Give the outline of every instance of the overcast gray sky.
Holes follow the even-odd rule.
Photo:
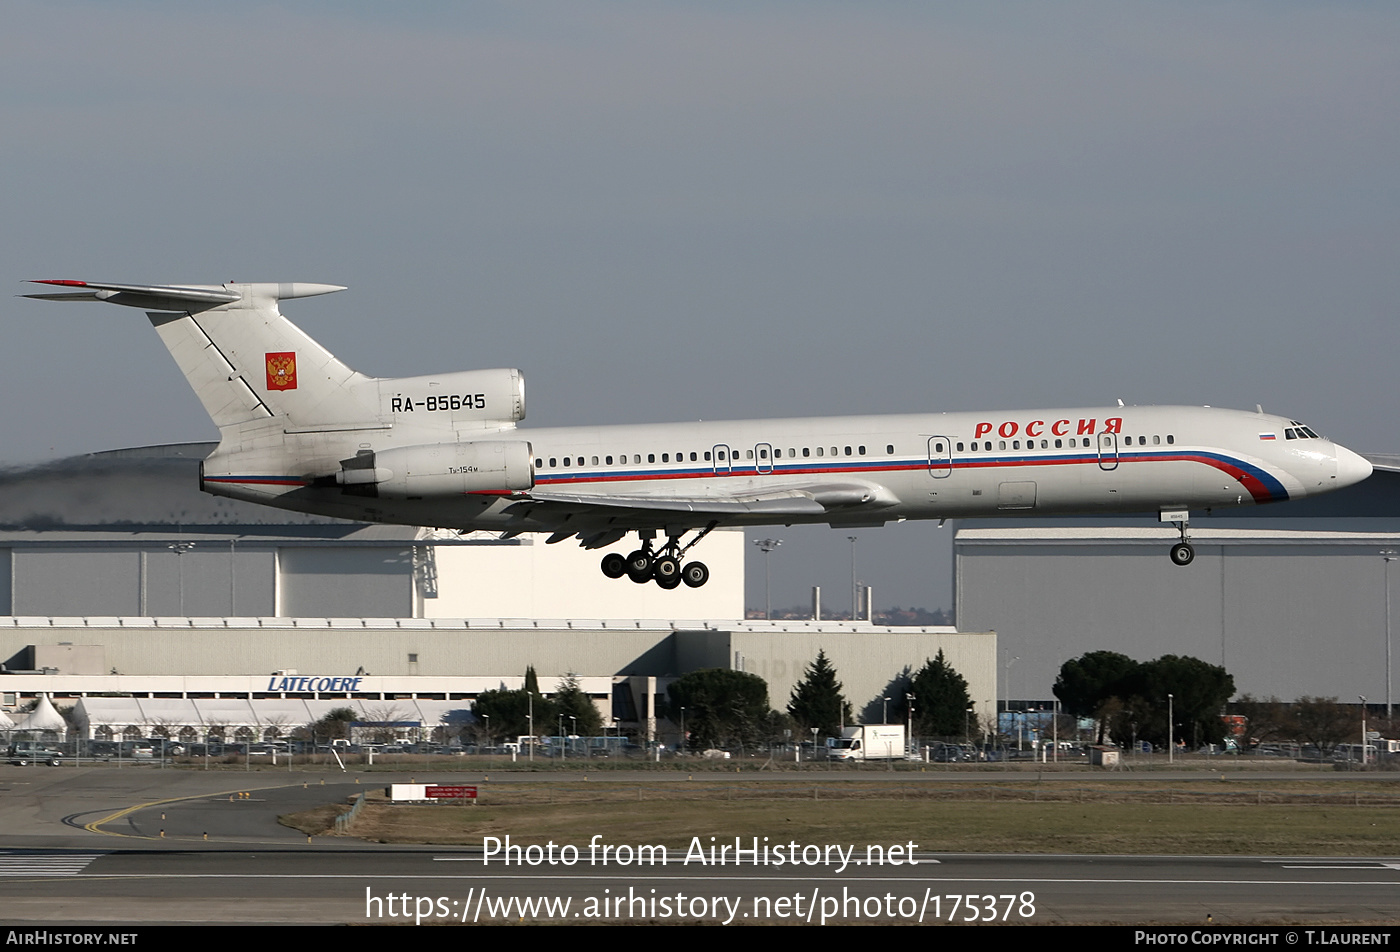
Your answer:
[[[284,309],[357,370],[388,376],[515,365],[528,375],[530,425],[1145,403],[1265,405],[1361,451],[1400,450],[1390,430],[1400,312],[1400,5],[1379,2],[671,3],[588,2],[374,3],[4,2],[0,49],[0,272],[15,295],[26,278],[212,283],[230,279],[338,282],[351,290]],[[14,463],[110,447],[210,438],[216,433],[141,315],[126,309],[49,305],[3,298],[4,461]],[[877,605],[949,605],[948,528],[908,525],[859,532],[860,574],[877,588]],[[818,583],[837,607],[849,601],[848,531],[775,529],[786,545],[773,556],[774,604],[796,604]],[[750,565],[750,604],[762,603],[762,558]]]

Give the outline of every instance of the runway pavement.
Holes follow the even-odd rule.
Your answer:
[[[399,777],[329,777],[166,770],[139,768],[0,768],[0,915],[6,924],[247,923],[360,923],[638,920],[812,923],[854,921],[1045,923],[1086,922],[1207,924],[1393,922],[1400,907],[1400,861],[1350,858],[1059,856],[982,856],[917,853],[866,854],[866,844],[762,844],[756,854],[649,854],[643,857],[638,844],[572,844],[578,852],[484,858],[481,850],[386,846],[347,838],[307,837],[276,824],[277,815],[344,798]],[[667,783],[666,774],[645,774],[641,779]],[[615,847],[604,863],[598,846]]]

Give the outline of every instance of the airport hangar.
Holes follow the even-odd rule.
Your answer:
[[[1063,662],[1092,651],[1111,650],[1145,661],[1169,654],[1193,656],[1231,672],[1238,693],[1292,700],[1302,696],[1335,697],[1348,704],[1364,696],[1372,710],[1388,705],[1387,649],[1400,615],[1400,456],[1369,455],[1375,469],[1371,479],[1334,493],[1294,502],[1193,514],[1189,534],[1197,556],[1188,567],[1171,564],[1167,548],[1179,538],[1177,529],[1150,516],[967,520],[954,533],[956,619],[961,629],[997,631],[1002,695],[1009,710],[1051,710],[1054,683]]]
[[[199,493],[196,467],[214,444],[182,444],[93,454],[0,472],[0,691],[7,708],[47,694],[61,707],[83,698],[87,737],[165,733],[201,739],[209,726],[270,737],[316,719],[332,707],[352,706],[373,720],[420,720],[428,731],[469,720],[470,701],[484,689],[521,687],[527,666],[535,666],[544,693],[573,673],[611,726],[655,740],[675,741],[675,727],[657,716],[669,682],[691,670],[722,666],[758,674],[768,682],[771,705],[780,710],[820,649],[830,658],[857,713],[876,723],[900,675],[916,669],[940,650],[967,681],[979,718],[996,704],[996,634],[939,627],[877,627],[863,622],[743,621],[743,531],[714,531],[698,553],[713,571],[706,587],[669,590],[604,578],[597,567],[602,553],[525,536],[503,541],[487,534],[361,524],[261,507]]]

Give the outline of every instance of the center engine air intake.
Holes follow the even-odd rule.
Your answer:
[[[382,451],[363,453],[342,461],[336,480],[348,494],[397,498],[441,497],[476,492],[511,492],[528,490],[535,484],[531,444],[524,441],[475,441],[390,448]]]

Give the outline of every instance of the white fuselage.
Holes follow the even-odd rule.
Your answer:
[[[532,448],[535,495],[565,494],[606,502],[608,498],[760,498],[782,492],[813,493],[829,507],[819,513],[730,513],[717,520],[698,514],[688,523],[739,525],[814,523],[865,525],[897,520],[1013,515],[1205,509],[1282,501],[1334,490],[1365,478],[1372,469],[1363,458],[1281,416],[1205,407],[1117,407],[1107,408],[808,418],[532,429],[509,427],[470,435],[472,441],[527,440]],[[453,499],[361,500],[301,488],[297,473],[281,473],[282,479],[231,472],[206,479],[209,490],[278,505],[386,521],[476,529],[531,529],[512,502],[527,494],[463,495]],[[634,519],[619,517],[616,525],[656,525],[655,514],[640,510]],[[422,439],[426,434],[400,434],[406,443]],[[330,454],[354,452],[350,442]]]

